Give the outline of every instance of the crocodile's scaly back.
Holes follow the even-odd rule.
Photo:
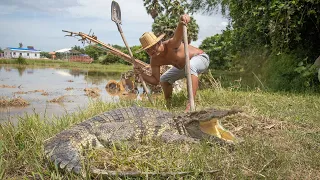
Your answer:
[[[45,143],[45,152],[49,158],[62,168],[66,168],[70,171],[73,170],[78,173],[81,169],[81,161],[80,152],[83,147],[103,147],[115,141],[130,140],[141,140],[153,138],[161,135],[170,130],[173,134],[177,134],[179,132],[173,120],[173,116],[171,113],[154,109],[139,107],[131,107],[127,108],[116,109],[102,113],[87,120],[75,125],[69,129],[65,130],[49,139]]]
[[[134,106],[132,107],[117,109],[102,113],[73,126],[69,129],[63,131],[45,141],[44,149],[47,157],[61,168],[65,168],[69,171],[73,170],[73,171],[78,173],[82,171],[81,161],[82,159],[81,154],[82,148],[93,148],[108,147],[112,142],[131,141],[143,141],[158,138],[166,142],[177,142],[181,141],[196,142],[203,137],[215,134],[209,129],[200,124],[204,121],[209,123],[211,127],[213,121],[217,122],[211,118],[220,118],[237,112],[235,111],[225,111],[213,109],[175,116],[169,112],[148,108]]]

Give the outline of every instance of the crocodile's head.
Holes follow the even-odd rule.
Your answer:
[[[233,134],[222,127],[218,119],[243,111],[234,109],[230,110],[224,110],[210,109],[206,109],[208,110],[203,110],[189,113],[181,117],[183,118],[185,123],[184,124],[186,130],[191,137],[199,139],[206,138],[210,138],[210,136],[215,136],[224,140],[234,142],[237,140]]]

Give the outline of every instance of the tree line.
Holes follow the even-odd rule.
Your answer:
[[[288,90],[303,91],[309,89],[319,91],[319,82],[317,79],[316,68],[313,64],[315,60],[319,55],[320,49],[320,17],[320,0],[276,0],[272,1],[268,0],[257,1],[251,0],[242,1],[236,0],[195,0],[191,1],[183,0],[143,0],[146,11],[153,19],[152,30],[156,35],[166,34],[165,39],[172,37],[180,15],[186,13],[191,14],[191,21],[188,27],[188,39],[195,42],[198,38],[199,27],[196,21],[192,16],[196,13],[204,13],[210,15],[220,13],[228,19],[228,26],[219,34],[215,34],[203,40],[200,46],[201,49],[205,50],[210,57],[210,69],[217,70],[234,71],[252,73],[258,74],[264,84],[265,83],[271,88],[277,90]],[[126,62],[108,52],[89,45],[83,48],[76,46],[72,48],[89,55],[97,62],[105,64],[114,63],[126,63]],[[149,59],[145,51],[134,55],[136,58],[148,63]],[[112,46],[128,54],[127,48],[116,45]],[[133,52],[140,48],[140,45],[131,47]]]
[[[274,89],[279,90],[291,90],[302,91],[312,89],[318,91],[320,88],[316,73],[316,68],[313,64],[320,52],[320,1],[316,0],[276,0],[272,1],[268,0],[257,1],[251,0],[244,1],[232,0],[193,0],[190,4],[190,8],[192,12],[196,12],[213,13],[219,11],[229,19],[229,26],[220,34],[208,38],[203,41],[200,47],[208,51],[213,59],[213,66],[224,69],[243,69],[249,71],[260,71],[267,84]]]

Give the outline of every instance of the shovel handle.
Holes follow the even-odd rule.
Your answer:
[[[186,66],[185,64],[185,69],[187,76],[187,86],[189,101],[190,105],[190,109],[191,111],[195,111],[195,106],[192,87],[192,82],[190,70],[190,61],[188,49],[188,42],[187,29],[186,25],[183,25],[183,38],[184,46],[185,56]]]
[[[116,23],[119,31],[124,43],[127,48],[129,52],[129,54],[132,60],[134,66],[138,65],[137,64],[129,46],[125,38],[121,27],[119,23]],[[154,105],[153,100],[152,102],[151,96],[144,80],[141,74],[139,74],[139,79],[140,79],[144,90],[147,94],[148,99],[152,105]]]

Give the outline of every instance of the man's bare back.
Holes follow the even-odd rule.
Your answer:
[[[159,54],[158,56],[152,57],[151,62],[151,67],[152,67],[156,68],[161,66],[162,65],[172,65],[177,68],[179,69],[183,69],[185,66],[185,58],[184,43],[181,43],[179,47],[173,47],[171,43],[170,45],[170,40],[165,41],[161,44],[164,46],[164,51]],[[188,45],[189,55],[190,59],[195,55],[203,53],[203,51],[202,50],[197,48],[190,45]]]

